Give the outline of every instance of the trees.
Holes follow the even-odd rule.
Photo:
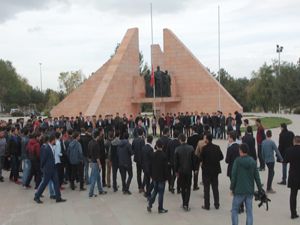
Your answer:
[[[61,91],[62,90],[67,94],[71,93],[73,90],[80,86],[85,79],[85,77],[81,71],[79,69],[78,71],[62,72],[60,74],[58,80]]]

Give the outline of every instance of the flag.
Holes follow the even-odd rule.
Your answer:
[[[155,82],[154,73],[153,65],[152,64],[152,69],[150,82],[150,86],[153,87]]]

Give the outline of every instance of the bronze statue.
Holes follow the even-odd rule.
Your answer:
[[[147,70],[147,72],[145,76],[144,77],[145,83],[146,93],[146,97],[150,97],[149,98],[153,97],[153,86],[152,88],[150,83],[151,77],[150,70]]]

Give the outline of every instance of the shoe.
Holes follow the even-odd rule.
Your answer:
[[[202,209],[207,210],[207,211],[210,210],[210,207],[208,207],[202,206]]]
[[[144,189],[139,189],[139,193],[144,193],[145,192]]]
[[[115,189],[112,191],[117,192],[118,192],[118,189]]]
[[[284,181],[282,181],[277,184],[281,185],[286,185],[286,182]]]
[[[160,214],[163,214],[168,212],[168,210],[164,209],[160,209],[162,210],[158,210],[159,215]]]
[[[0,177],[0,182],[4,182],[4,178],[2,177]]]
[[[291,219],[295,219],[299,218],[299,215],[297,214],[294,215],[293,216],[292,214]]]
[[[30,189],[32,187],[30,185],[26,186],[27,185],[23,185],[23,188],[26,189]]]
[[[152,211],[151,209],[152,207],[148,205],[147,208],[147,210],[150,214]]]
[[[173,195],[175,193],[175,189],[171,189],[169,190]]]
[[[58,199],[56,199],[56,203],[66,202],[68,200],[60,198]]]
[[[51,198],[49,199],[55,200],[56,198],[56,196],[54,195],[49,197]]]
[[[18,180],[17,181],[16,179],[15,184],[20,185],[23,183]]]
[[[177,194],[181,194],[181,190],[177,190]]]
[[[260,172],[265,171],[265,168],[259,168],[259,170]]]
[[[200,189],[199,187],[195,187],[194,186],[193,191],[196,191]]]
[[[36,203],[40,204],[44,203],[39,199],[41,198],[35,197],[34,200]]]
[[[187,212],[191,210],[190,209],[188,206],[183,206],[183,208],[182,206],[183,210]]]
[[[271,194],[275,194],[277,192],[272,189],[269,190],[267,190],[267,193]]]
[[[132,194],[129,190],[127,191],[123,191],[123,194],[126,195],[131,195]]]
[[[94,194],[93,195],[89,195],[89,198],[96,197],[98,196]]]
[[[79,191],[85,191],[87,189],[83,187],[79,189],[81,190]]]
[[[220,206],[219,205],[215,205],[215,209],[218,210],[219,210]]]
[[[104,195],[108,193],[105,191],[101,191],[100,190],[99,195]]]

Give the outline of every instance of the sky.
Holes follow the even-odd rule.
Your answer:
[[[107,61],[117,45],[122,39],[128,28],[139,27],[140,49],[143,53],[146,61],[150,62],[151,27],[150,22],[150,1],[138,0],[19,0],[0,0],[0,58],[11,61],[21,76],[25,77],[32,86],[40,88],[40,62],[42,65],[43,89],[51,88],[59,91],[58,77],[60,72],[81,70],[87,77]],[[297,63],[300,57],[300,0],[229,0],[223,1],[209,0],[152,0],[153,13],[154,42],[162,45],[163,28],[170,28],[202,63],[212,71],[218,71],[218,5],[220,6],[221,32],[221,67],[227,70],[234,77],[246,77],[250,78],[253,71],[258,69],[265,62],[270,63],[278,58],[276,51],[276,44],[284,46],[281,56],[281,60]]]

